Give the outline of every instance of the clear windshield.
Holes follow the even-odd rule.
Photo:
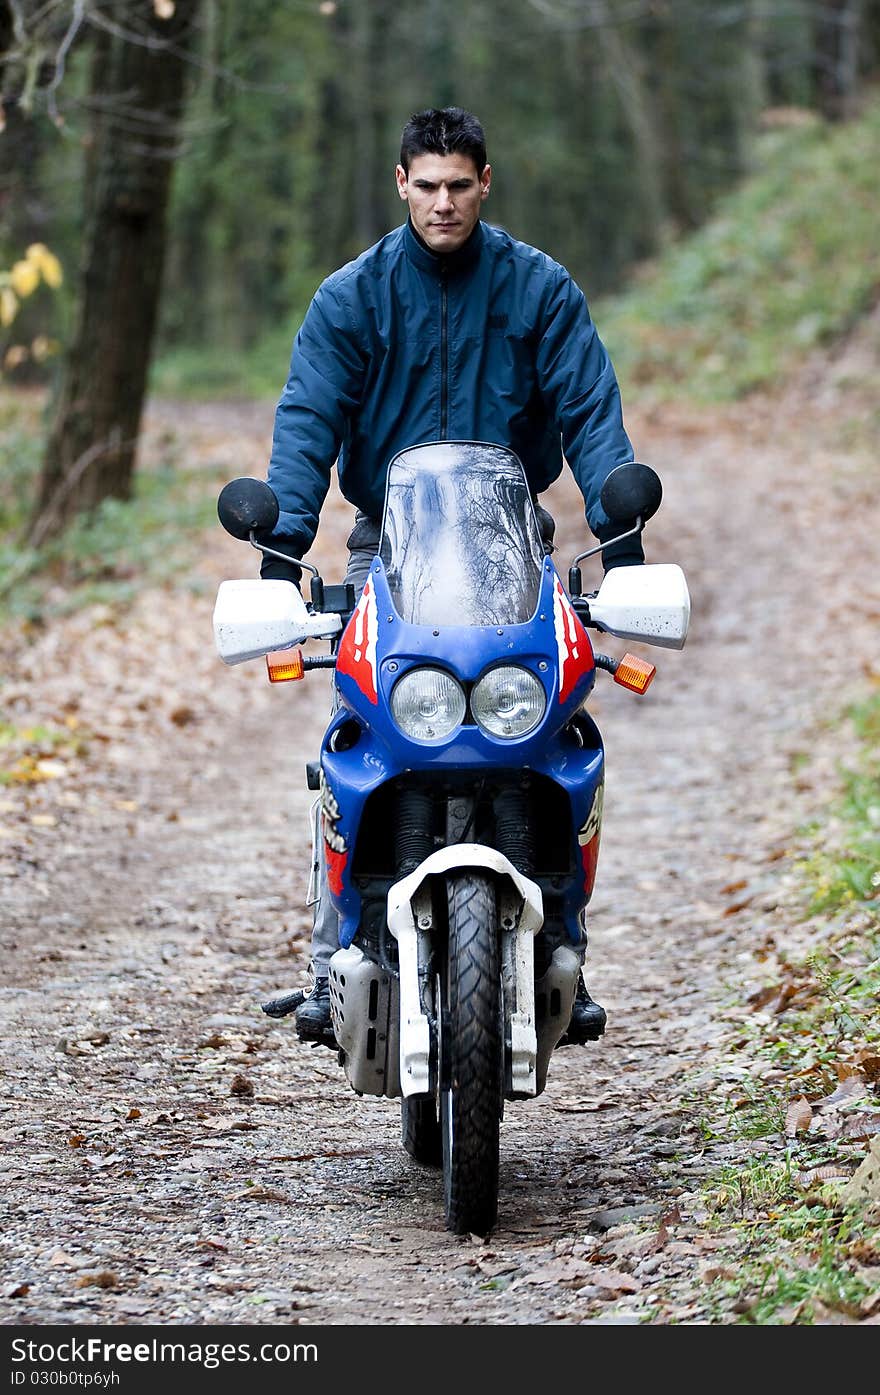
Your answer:
[[[425,626],[491,626],[524,623],[536,612],[543,555],[534,509],[522,466],[516,455],[499,446],[477,443],[442,442],[408,449],[393,459],[389,472],[380,551],[395,608],[403,620]]]

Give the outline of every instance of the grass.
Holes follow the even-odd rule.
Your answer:
[[[741,1322],[770,1325],[822,1321],[824,1310],[856,1320],[866,1316],[880,1283],[880,1205],[842,1205],[839,1188],[865,1155],[865,1137],[880,1120],[880,843],[878,836],[880,789],[880,693],[874,693],[849,711],[857,741],[849,768],[842,772],[839,797],[813,831],[817,850],[796,865],[808,948],[799,956],[779,954],[773,984],[749,1000],[756,1017],[745,1026],[737,1019],[734,1047],[738,1065],[750,1068],[734,1099],[717,1091],[700,1126],[708,1149],[719,1142],[728,1156],[704,1182],[702,1197],[710,1229],[734,1237],[718,1255],[719,1269],[735,1271],[735,1278],[717,1278],[710,1287],[709,1306],[716,1321],[726,1321],[732,1305]],[[837,1121],[859,1118],[855,1139],[817,1115],[819,1128],[786,1133],[787,1105],[801,1097],[818,1106],[854,1075],[865,1093],[837,1102]],[[731,1144],[741,1150],[734,1165],[728,1159]]]
[[[850,709],[848,716],[857,734],[859,755],[854,767],[842,771],[842,796],[834,812],[834,835],[830,846],[826,846],[827,826],[813,828],[816,850],[803,866],[811,891],[811,907],[814,912],[836,912],[860,902],[873,902],[880,913],[880,692]]]
[[[723,200],[711,222],[647,266],[628,293],[595,306],[596,320],[622,383],[625,397],[643,388],[655,396],[726,402],[783,382],[811,349],[829,345],[847,334],[880,296],[880,242],[877,237],[876,153],[880,145],[880,100],[874,99],[857,121],[833,127],[807,115],[791,127],[765,131],[757,142],[754,174]]]
[[[200,532],[215,520],[215,492],[204,468],[182,469],[169,446],[156,466],[138,468],[131,500],[107,500],[93,513],[74,522],[61,537],[34,550],[25,541],[30,503],[36,492],[42,445],[41,432],[32,403],[13,399],[3,402],[0,418],[0,610],[7,617],[38,624],[87,604],[106,603],[118,608],[129,603],[145,583],[179,582],[194,554]]]

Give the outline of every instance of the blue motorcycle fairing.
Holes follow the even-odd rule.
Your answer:
[[[361,916],[361,897],[352,880],[353,857],[366,800],[387,781],[405,772],[472,769],[476,775],[531,768],[564,789],[570,800],[576,874],[564,892],[564,918],[571,941],[580,942],[579,915],[592,889],[584,886],[578,832],[588,823],[603,776],[603,748],[596,726],[586,717],[591,742],[583,748],[564,738],[564,728],[584,701],[596,678],[589,638],[574,617],[553,563],[545,559],[538,606],[529,623],[508,626],[431,628],[404,623],[394,610],[381,560],[376,559],[357,610],[339,645],[340,660],[349,668],[336,669],[341,705],[328,727],[322,745],[322,824],[331,897],[340,918],[340,944],[347,948],[356,934]],[[394,722],[390,708],[390,690],[408,668],[427,662],[446,669],[468,686],[488,667],[505,661],[528,667],[542,683],[547,701],[545,715],[532,733],[517,739],[494,738],[475,725],[462,725],[445,740],[431,743],[409,739]],[[361,729],[360,739],[343,750],[332,750],[335,734],[353,719]]]
[[[352,877],[354,854],[366,802],[381,786],[412,767],[388,765],[383,745],[367,727],[356,744],[342,751],[333,751],[328,744],[336,730],[352,718],[341,708],[328,729],[321,757],[323,775],[322,790],[323,831],[326,840],[329,822],[336,847],[326,846],[331,897],[340,919],[339,942],[343,948],[351,944],[361,921],[362,899]],[[562,890],[564,919],[570,940],[577,945],[581,939],[579,916],[589,899],[592,887],[585,887],[578,834],[587,824],[604,777],[604,752],[601,744],[580,748],[567,741],[562,733],[555,733],[539,758],[527,767],[546,777],[566,791],[571,809],[572,860],[576,873]],[[474,771],[486,776],[524,767],[497,762],[471,761]]]
[[[590,638],[574,615],[554,565],[546,558],[538,604],[530,621],[518,625],[432,628],[403,621],[394,610],[382,561],[375,559],[358,609],[366,605],[366,617],[353,616],[339,644],[336,684],[342,702],[374,729],[408,769],[481,762],[511,764],[510,755],[515,752],[517,764],[529,765],[550,733],[562,726],[584,702],[596,679]],[[408,738],[395,723],[390,710],[390,691],[407,669],[423,663],[446,669],[465,685],[474,683],[486,668],[507,662],[530,668],[543,686],[547,703],[543,720],[525,738],[494,738],[477,727],[461,726],[441,741],[424,742]],[[351,629],[360,622],[365,632],[375,627],[375,639],[368,645],[366,633],[355,664],[349,660]],[[560,613],[564,624],[570,614],[577,629],[574,642],[559,635]],[[360,655],[369,648],[370,663]]]

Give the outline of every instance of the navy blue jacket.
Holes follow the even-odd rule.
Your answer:
[[[498,228],[479,222],[464,247],[448,255],[434,255],[405,223],[327,279],[316,292],[294,344],[289,378],[277,408],[268,478],[282,510],[273,535],[292,556],[302,557],[312,544],[336,457],[343,496],[374,519],[382,516],[388,461],[403,448],[431,440],[480,440],[510,447],[522,460],[532,492],[537,495],[561,473],[564,453],[585,499],[587,521],[599,538],[614,533],[599,503],[600,488],[611,468],[634,457],[623,426],[618,386],[610,360],[594,328],[583,293],[562,266]]]

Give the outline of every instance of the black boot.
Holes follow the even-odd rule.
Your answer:
[[[558,1047],[595,1041],[604,1033],[607,1019],[604,1008],[593,1000],[587,990],[582,977],[579,975],[570,1021],[566,1032],[557,1045]]]
[[[331,1014],[329,984],[329,977],[315,978],[314,986],[310,994],[296,1011],[296,1028],[299,1038],[304,1041],[316,1042],[330,1046],[336,1046]]]

